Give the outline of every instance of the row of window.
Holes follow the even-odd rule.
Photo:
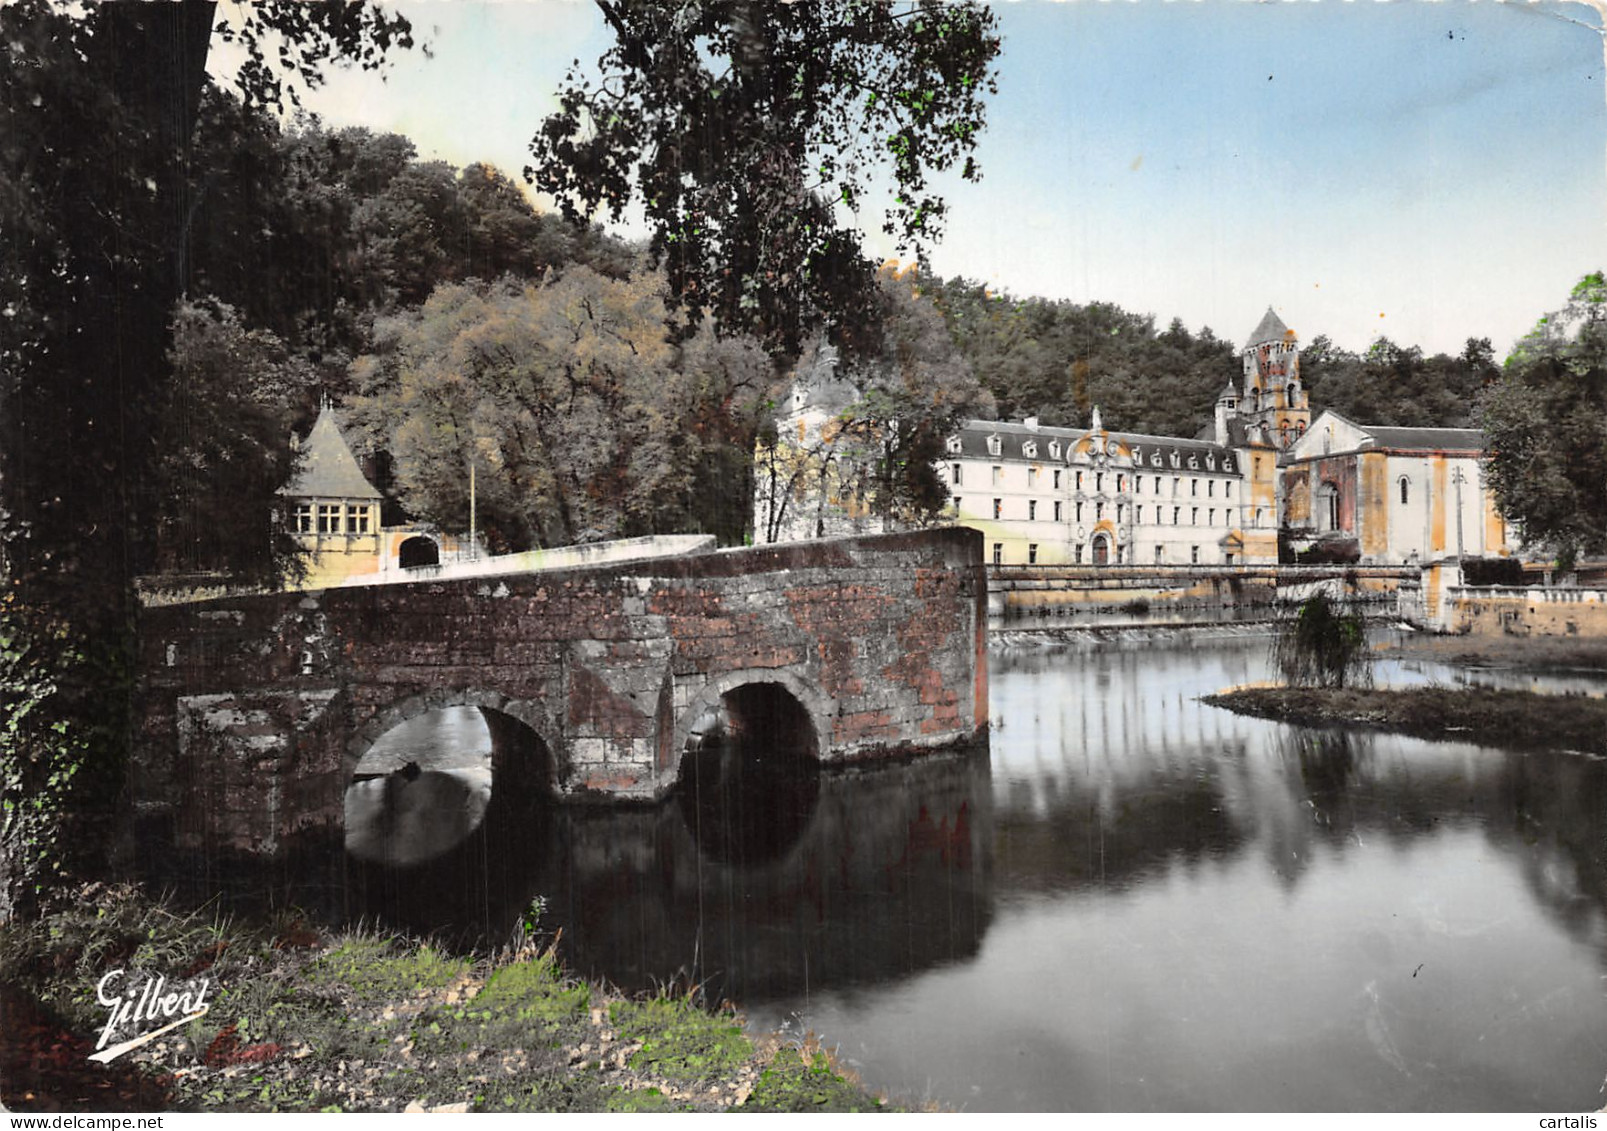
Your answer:
[[[1092,521],[1101,522],[1106,516],[1106,504],[1102,502],[1087,504],[1079,502],[1072,504],[1072,521],[1079,523],[1085,521],[1085,506],[1092,506]],[[993,498],[992,503],[992,519],[1004,521],[1004,498]],[[1028,500],[1026,521],[1039,521],[1038,500]],[[1114,508],[1115,521],[1119,524],[1127,522],[1127,505],[1118,503]],[[1065,521],[1062,502],[1056,501],[1052,503],[1052,522]],[[1166,525],[1166,507],[1157,505],[1153,511],[1155,525]],[[1170,525],[1184,525],[1182,506],[1173,506]],[[1133,509],[1133,523],[1142,525],[1145,521],[1145,506],[1135,505]],[[1201,508],[1192,506],[1188,510],[1188,525],[1199,525]],[[1217,524],[1217,508],[1206,508],[1206,525],[1213,526]],[[1233,508],[1222,508],[1223,522],[1233,522]],[[1253,525],[1259,527],[1262,523],[1262,508],[1257,508]],[[962,509],[963,498],[955,495],[953,502],[957,512]]]
[[[951,467],[951,484],[955,486],[963,485],[963,465],[955,462]],[[1124,473],[1115,473],[1115,493],[1127,493],[1129,476]],[[1094,492],[1104,492],[1107,472],[1091,473]],[[994,464],[991,468],[991,486],[1001,486],[1003,481],[1003,467]],[[1027,487],[1031,489],[1039,486],[1039,468],[1027,468]],[[1085,489],[1085,472],[1075,471],[1072,487],[1079,492]],[[1135,494],[1144,494],[1144,475],[1132,476],[1132,486]],[[1062,487],[1062,473],[1060,469],[1052,469],[1051,489],[1058,490]],[[1163,476],[1153,476],[1152,494],[1163,495]],[[1171,497],[1181,495],[1181,477],[1172,477]],[[1200,479],[1192,478],[1189,482],[1191,497],[1199,497]],[[1216,479],[1207,479],[1206,497],[1215,497]],[[1231,498],[1233,494],[1233,480],[1224,481],[1223,498]]]
[[[986,439],[987,453],[995,457],[1003,455],[1001,438],[996,434]],[[1036,460],[1039,456],[1036,440],[1022,441],[1021,454],[1023,458]],[[951,436],[946,444],[949,454],[958,455],[964,450],[961,436]],[[1049,441],[1048,452],[1050,461],[1059,461],[1061,457],[1061,444],[1057,441]],[[1169,455],[1170,464],[1174,469],[1183,466],[1183,453],[1174,448]],[[1200,466],[1200,453],[1194,450],[1187,455],[1187,467],[1192,470]],[[1103,450],[1111,456],[1116,456],[1120,450],[1116,439],[1108,439]],[[1136,465],[1142,465],[1144,458],[1142,446],[1134,446],[1131,450],[1131,457]],[[1216,470],[1216,452],[1206,451],[1204,461],[1207,470]],[[1163,450],[1153,450],[1150,456],[1151,465],[1157,467],[1163,466]],[[1224,456],[1221,470],[1226,473],[1234,472],[1231,457]],[[1093,445],[1094,452],[1098,455],[1099,445],[1096,440]]]
[[[1117,546],[1114,552],[1114,564],[1128,564],[1131,554],[1131,546]],[[1101,557],[1101,552],[1109,555],[1108,541],[1094,545],[1094,564],[1106,564],[1107,559]],[[1026,565],[1038,564],[1039,548],[1038,543],[1028,543]],[[1003,565],[1004,543],[994,543],[992,547],[992,561],[994,565]],[[1085,544],[1076,542],[1073,546],[1073,559],[1076,564],[1084,563]],[[1190,549],[1190,564],[1198,564],[1200,560],[1200,546],[1194,544]],[[1154,564],[1164,564],[1164,548],[1158,545],[1154,547]],[[1229,554],[1226,559],[1232,565],[1233,555]]]
[[[297,504],[292,515],[292,528],[296,533],[309,534],[369,534],[371,529],[371,507],[366,505],[320,504]]]

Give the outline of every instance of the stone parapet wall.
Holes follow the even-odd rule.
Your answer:
[[[1528,636],[1560,636],[1607,637],[1607,589],[1591,588],[1451,587],[1446,590],[1443,629],[1454,633],[1501,634]]]
[[[1137,602],[1156,608],[1219,608],[1271,604],[1312,585],[1337,582],[1364,598],[1392,595],[1401,587],[1417,585],[1419,570],[1407,567],[1293,566],[1268,565],[1192,566],[1086,566],[988,567],[990,610],[994,615],[1068,607],[1081,609],[1115,607]]]
[[[446,580],[627,562],[643,559],[706,552],[715,548],[717,540],[714,535],[656,535],[474,558],[460,555],[439,564],[356,575],[344,579],[343,585],[409,584],[420,581]]]
[[[814,728],[818,756],[827,763],[887,757],[969,740],[986,724],[986,586],[978,534],[954,527],[939,531],[790,544],[534,573],[297,593],[147,609],[143,615],[135,801],[138,816],[170,821],[179,847],[274,855],[302,832],[340,828],[343,791],[361,755],[388,729],[428,709],[473,704],[493,719],[493,769],[498,782],[517,780],[573,800],[656,800],[671,790],[693,725],[739,687],[769,684],[800,704]]]

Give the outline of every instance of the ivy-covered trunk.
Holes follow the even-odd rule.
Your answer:
[[[129,747],[132,636],[127,621],[93,615],[75,623],[20,606],[14,590],[5,594],[0,612],[0,921],[34,912],[48,891],[70,876],[99,874],[104,868],[117,831],[118,809]]]

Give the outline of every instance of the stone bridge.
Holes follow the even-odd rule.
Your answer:
[[[683,754],[712,726],[805,750],[824,764],[895,757],[971,740],[986,723],[986,588],[978,533],[953,527],[931,532],[831,540],[501,576],[234,598],[146,609],[142,614],[135,764],[131,779],[134,818],[144,841],[202,853],[276,857],[340,834],[346,788],[362,755],[385,732],[415,715],[454,704],[480,707],[491,735],[494,793],[541,791],[564,800],[657,802],[675,787]]]

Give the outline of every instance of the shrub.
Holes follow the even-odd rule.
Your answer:
[[[1281,625],[1273,643],[1272,664],[1289,685],[1340,688],[1370,681],[1370,655],[1365,636],[1365,624],[1360,613],[1319,593],[1302,604],[1296,613]]]
[[[1522,586],[1526,584],[1522,562],[1516,558],[1467,558],[1462,563],[1464,586]]]

